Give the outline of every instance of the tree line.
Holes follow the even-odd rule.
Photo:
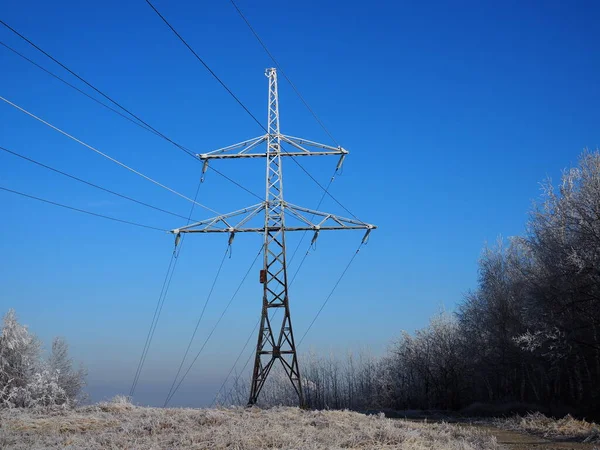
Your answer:
[[[430,320],[428,326],[411,334],[403,332],[383,357],[349,356],[344,359],[310,356],[303,358],[301,367],[307,406],[317,408],[339,408],[366,409],[370,408],[459,410],[477,403],[495,404],[520,403],[550,411],[557,408],[567,408],[582,415],[598,417],[600,401],[600,152],[584,151],[577,166],[564,171],[557,187],[549,179],[542,183],[542,197],[531,209],[525,233],[485,248],[480,259],[478,287],[466,295],[453,314],[440,314]],[[263,404],[294,404],[298,400],[284,375],[275,371],[261,394]],[[245,402],[246,386],[237,386],[230,401]]]

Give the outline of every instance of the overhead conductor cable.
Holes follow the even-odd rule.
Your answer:
[[[57,127],[44,120],[14,103],[1,96],[0,99],[1,100],[42,123],[78,143],[120,166],[143,178],[164,189],[190,202],[216,214],[220,214],[215,210],[192,199],[157,181],[125,164],[90,145],[78,139]]]

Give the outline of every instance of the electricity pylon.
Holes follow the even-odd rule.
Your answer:
[[[172,230],[176,237],[177,245],[181,233],[229,233],[230,244],[237,232],[255,232],[264,233],[263,268],[260,273],[260,281],[263,285],[263,305],[248,406],[255,404],[275,361],[280,361],[299,398],[300,407],[305,405],[289,306],[285,235],[289,231],[312,231],[314,243],[322,230],[365,229],[364,243],[374,226],[358,220],[345,218],[331,214],[304,208],[285,202],[283,194],[282,156],[296,157],[307,156],[336,155],[340,158],[336,169],[340,168],[348,151],[340,147],[334,147],[280,133],[277,73],[275,68],[268,68],[265,73],[269,80],[268,109],[268,129],[267,134],[204,154],[197,155],[204,163],[202,172],[204,176],[210,160],[217,159],[252,158],[266,157],[266,200],[258,204]],[[273,324],[268,313],[271,308],[283,308],[283,316],[281,323]],[[252,220],[264,211],[264,226],[250,226]],[[286,214],[298,222],[297,226],[285,225]],[[295,151],[282,151],[282,141],[290,145]],[[266,152],[257,152],[256,148],[266,141]],[[313,216],[309,220],[307,214]]]

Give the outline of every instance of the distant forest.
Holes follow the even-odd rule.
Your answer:
[[[538,409],[551,414],[572,413],[594,419],[600,417],[600,151],[582,153],[577,167],[565,170],[557,187],[548,179],[543,184],[542,198],[532,207],[524,236],[516,236],[485,248],[480,259],[478,288],[466,295],[453,314],[442,313],[432,319],[427,327],[412,334],[404,332],[389,348],[386,355],[377,358],[369,355],[350,355],[344,359],[304,355],[300,362],[307,406],[315,408],[388,409],[435,409],[476,411],[478,407],[509,412],[510,408]],[[298,401],[284,374],[274,372],[260,395],[264,404],[293,404]],[[237,386],[226,402],[246,403],[247,386]]]

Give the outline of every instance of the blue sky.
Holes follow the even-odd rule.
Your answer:
[[[320,1],[267,3],[239,0],[238,4],[275,57],[335,138],[352,153],[330,191],[357,216],[379,226],[302,345],[320,352],[347,352],[367,348],[379,355],[401,330],[421,327],[441,307],[452,310],[465,292],[477,285],[477,261],[484,243],[524,232],[528,209],[540,193],[539,182],[575,163],[583,147],[598,147],[600,47],[595,32],[600,13],[596,2],[348,2]],[[14,306],[22,321],[48,343],[54,334],[66,337],[76,358],[89,368],[89,388],[94,399],[128,391],[173,248],[171,235],[110,222],[1,192],[2,218],[0,222],[0,313]],[[0,18],[172,139],[201,153],[263,133],[260,129],[143,2],[24,1],[3,3]],[[129,165],[188,196],[194,196],[201,166],[166,142],[130,124],[0,46],[0,95]],[[266,119],[267,81],[262,72],[273,65],[229,2],[157,2],[157,7],[260,121]],[[207,295],[226,242],[226,236],[192,236],[186,241],[135,399],[143,403],[162,403]],[[5,104],[0,104],[0,145],[100,185],[186,216],[189,203],[135,176]],[[167,229],[181,226],[183,221],[103,193],[0,152],[0,186],[78,207]],[[260,313],[261,291],[256,267],[173,403],[200,405],[210,399],[234,360]],[[360,241],[361,232],[321,233],[316,251],[309,256],[290,293],[295,331],[302,334]],[[261,245],[258,236],[237,236],[231,258],[227,260],[192,350],[198,349]],[[280,79],[281,128],[284,133],[332,143],[288,85]],[[255,203],[256,199],[209,171],[198,200],[222,213]],[[287,201],[315,208],[322,192],[290,161],[284,162]],[[214,166],[258,193],[264,192],[264,161],[222,161]],[[94,95],[87,88],[1,26],[0,40]],[[334,157],[301,160],[307,169],[325,185],[337,161]],[[329,198],[320,209],[344,215],[344,211]],[[196,209],[195,218],[207,218],[211,213]],[[287,237],[292,250],[299,236]],[[289,265],[294,273],[299,257]]]

